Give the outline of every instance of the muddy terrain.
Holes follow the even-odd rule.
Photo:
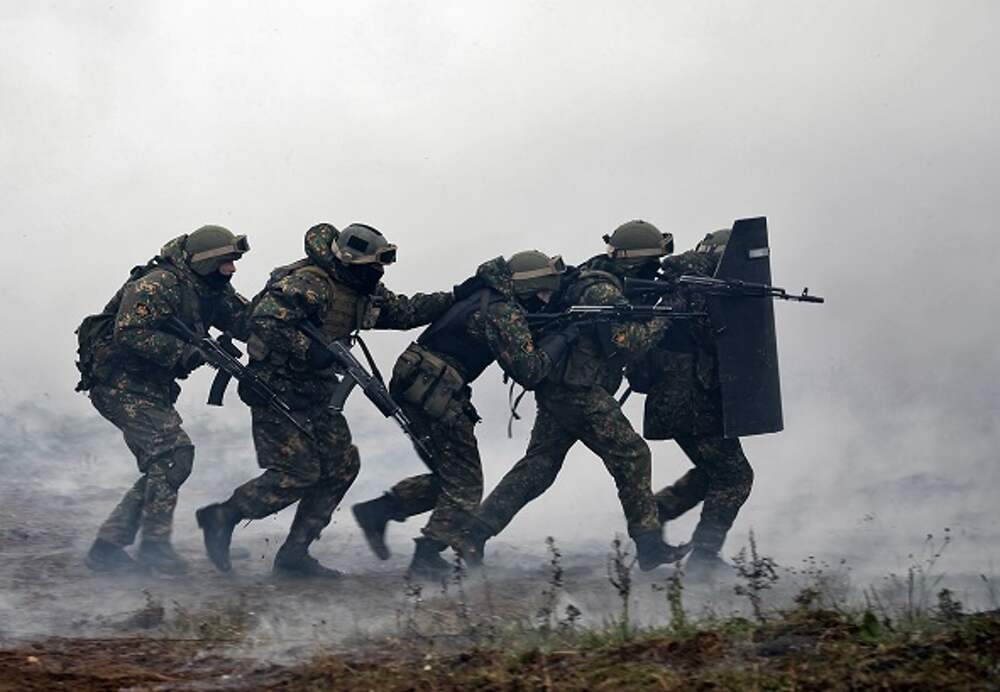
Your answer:
[[[24,411],[2,419],[0,506],[0,689],[579,689],[676,688],[693,682],[724,687],[913,685],[987,689],[997,668],[998,616],[969,614],[998,609],[997,579],[954,557],[970,532],[947,529],[912,541],[907,561],[895,571],[876,571],[858,555],[827,554],[774,561],[766,538],[742,559],[743,573],[714,584],[692,583],[670,568],[643,574],[632,568],[626,541],[616,558],[611,529],[588,525],[565,539],[522,541],[502,537],[489,545],[487,571],[467,572],[458,564],[452,577],[440,583],[410,582],[404,576],[417,523],[390,525],[393,558],[380,563],[370,553],[344,507],[313,552],[348,575],[334,583],[276,580],[269,566],[290,520],[288,514],[238,527],[233,546],[240,555],[230,575],[218,574],[205,559],[192,512],[253,472],[243,440],[192,424],[201,457],[210,459],[184,489],[178,510],[175,543],[192,568],[185,577],[150,574],[116,577],[91,573],[82,559],[98,525],[133,479],[134,468],[112,432],[98,417],[49,417]]]

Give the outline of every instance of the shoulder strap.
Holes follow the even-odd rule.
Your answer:
[[[433,336],[453,326],[454,322],[468,319],[469,315],[477,309],[481,312],[485,312],[490,303],[503,300],[502,294],[488,286],[483,288],[469,295],[464,299],[455,304],[419,335],[417,342],[425,346]]]
[[[512,431],[514,420],[521,420],[521,416],[517,411],[518,406],[528,390],[523,387],[519,394],[515,397],[514,393],[516,383],[511,380],[508,395],[508,404],[510,412],[510,416],[508,420],[507,431],[507,435],[508,439],[512,439]]]

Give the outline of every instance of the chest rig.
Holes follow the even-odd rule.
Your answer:
[[[306,274],[319,278],[327,285],[330,298],[326,311],[321,317],[323,334],[330,340],[338,340],[346,338],[358,330],[374,328],[381,310],[381,299],[377,296],[363,294],[347,285],[337,281],[321,268],[311,263],[295,270],[295,273]]]

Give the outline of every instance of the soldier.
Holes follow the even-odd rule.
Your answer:
[[[121,430],[142,474],[102,525],[85,561],[94,571],[117,571],[134,569],[136,564],[123,548],[132,544],[141,527],[142,539],[136,555],[140,564],[167,573],[183,573],[187,567],[171,546],[172,521],[179,489],[192,470],[194,449],[174,405],[180,391],[176,379],[183,379],[204,362],[197,350],[170,331],[166,320],[175,316],[196,333],[204,333],[210,325],[245,339],[244,315],[247,303],[230,285],[236,261],[250,249],[245,236],[236,236],[224,227],[210,225],[169,241],[149,264],[133,269],[128,282],[117,292],[101,314],[88,317],[79,328],[81,381],[76,390],[89,392],[90,400],[99,413]]]
[[[674,440],[695,466],[675,482],[656,493],[660,522],[673,521],[703,501],[702,512],[692,539],[692,550],[686,565],[686,573],[693,578],[710,578],[728,567],[719,555],[727,534],[752,488],[753,472],[738,439],[723,438],[722,404],[717,357],[710,323],[705,319],[678,325],[670,330],[664,340],[633,368],[629,368],[629,379],[636,391],[647,391],[644,412],[644,437],[648,440]],[[713,276],[729,238],[730,229],[710,233],[691,251],[663,259],[661,272],[668,282],[686,274]],[[680,287],[668,301],[676,310],[705,311],[705,294]]]
[[[376,228],[354,223],[340,232],[328,223],[310,228],[305,237],[306,259],[275,269],[264,290],[254,300],[250,315],[249,366],[296,410],[295,415],[312,434],[306,434],[259,402],[241,387],[241,394],[252,409],[253,438],[262,474],[237,488],[228,500],[198,509],[197,518],[210,560],[222,571],[230,571],[229,546],[234,528],[240,520],[264,518],[298,501],[291,529],[274,560],[274,572],[279,575],[336,578],[341,573],[322,565],[307,552],[311,543],[316,540],[359,471],[359,457],[344,416],[328,407],[337,382],[331,353],[296,327],[305,319],[320,327],[329,341],[343,339],[360,329],[407,329],[432,322],[453,304],[452,292],[420,294],[410,298],[392,293],[381,283],[384,267],[396,260],[396,250]]]
[[[498,257],[481,265],[474,276],[455,289],[457,303],[423,332],[396,361],[389,389],[419,432],[430,440],[434,458],[429,473],[405,479],[379,498],[354,505],[353,512],[375,554],[382,559],[390,557],[384,538],[388,520],[402,521],[411,516],[434,510],[418,539],[410,568],[411,574],[434,579],[447,574],[451,566],[439,554],[447,545],[455,543],[461,529],[482,500],[482,468],[473,426],[480,420],[472,403],[470,384],[495,360],[511,379],[529,389],[539,383],[559,360],[576,332],[575,327],[549,336],[536,345],[528,325],[525,309],[538,311],[558,289],[565,266],[560,259],[534,250],[514,254],[508,261]]]
[[[613,395],[622,380],[622,368],[626,359],[637,357],[661,337],[666,325],[663,321],[598,325],[583,332],[564,360],[535,391],[537,414],[526,455],[507,473],[462,532],[458,548],[470,565],[481,561],[486,540],[502,531],[522,507],[538,496],[553,483],[571,446],[579,439],[602,460],[615,481],[630,533],[636,544],[640,568],[646,570],[681,559],[686,551],[664,543],[650,485],[651,463],[649,447],[625,417]],[[648,222],[634,221],[621,225],[607,240],[607,257],[595,257],[565,278],[560,295],[554,300],[559,311],[574,305],[607,305],[625,302],[621,284],[625,276],[648,278],[657,272],[660,257],[670,252],[671,240]]]

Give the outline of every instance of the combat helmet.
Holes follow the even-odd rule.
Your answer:
[[[516,253],[507,260],[512,276],[515,295],[520,298],[532,296],[541,290],[548,290],[555,291],[559,289],[561,276],[566,270],[566,266],[560,255],[551,257],[537,250],[529,250]]]
[[[219,267],[226,262],[238,259],[245,253],[249,251],[250,247],[245,235],[236,235],[226,228],[218,225],[204,225],[188,235],[184,241],[184,251],[186,260],[193,271],[201,276],[208,276],[218,271]]]
[[[673,252],[673,238],[671,233],[661,233],[653,224],[640,220],[633,220],[620,225],[611,235],[604,235],[603,239],[607,244],[607,255],[613,259],[620,260],[635,260],[642,262],[667,255]]]
[[[380,231],[368,225],[357,223],[353,223],[342,230],[335,238],[331,247],[333,254],[343,263],[349,265],[357,265],[372,264],[387,265],[396,262],[397,247],[387,241]]]
[[[706,235],[704,239],[697,244],[695,248],[695,252],[700,253],[717,254],[721,255],[725,248],[729,240],[731,233],[731,229],[726,228],[715,231]]]

